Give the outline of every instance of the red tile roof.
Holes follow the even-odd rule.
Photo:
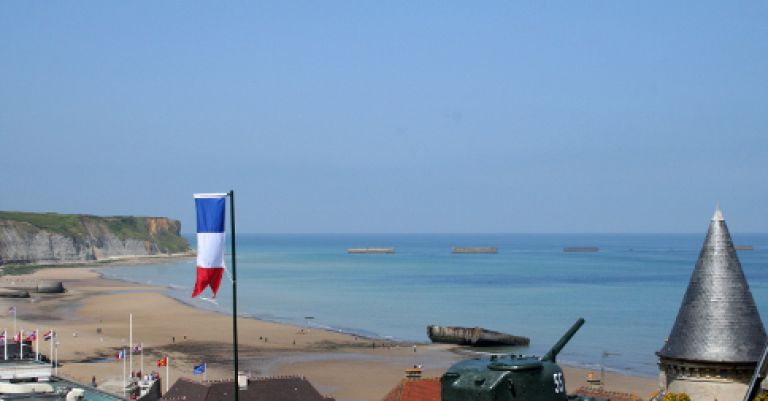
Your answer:
[[[440,378],[429,378],[427,379],[420,379],[412,380],[404,379],[397,385],[381,400],[383,401],[441,401],[441,395]]]
[[[642,401],[644,399],[634,394],[611,391],[607,391],[603,389],[596,389],[584,387],[579,387],[572,395],[578,395],[584,397],[591,397],[595,398],[608,399],[612,401]]]

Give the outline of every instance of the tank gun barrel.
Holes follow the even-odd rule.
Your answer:
[[[575,334],[585,322],[584,318],[579,318],[570,328],[559,340],[541,359],[543,361],[547,361],[556,362],[556,358],[559,353]]]

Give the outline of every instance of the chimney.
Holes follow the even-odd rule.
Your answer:
[[[239,371],[237,376],[238,380],[238,386],[240,390],[244,390],[248,388],[248,378],[245,372],[241,371]]]

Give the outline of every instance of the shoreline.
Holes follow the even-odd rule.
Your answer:
[[[136,255],[116,256],[90,261],[84,261],[62,262],[46,264],[47,263],[39,264],[35,263],[25,264],[7,264],[0,266],[0,275],[24,275],[40,269],[75,268],[91,268],[108,267],[121,264],[148,264],[155,263],[159,261],[192,258],[197,254],[193,251],[170,254],[142,255]],[[6,273],[6,270],[10,270],[10,274]],[[29,273],[24,271],[29,269]]]
[[[224,312],[200,308],[168,295],[166,286],[144,284],[104,277],[101,265],[78,267],[65,265],[66,269],[49,266],[39,268],[26,275],[31,278],[61,280],[67,283],[67,293],[54,295],[38,294],[29,300],[0,299],[0,307],[17,306],[19,328],[37,326],[46,332],[49,326],[59,333],[60,374],[87,383],[95,376],[101,388],[117,392],[121,383],[122,363],[115,362],[113,355],[128,343],[128,316],[132,312],[134,321],[134,343],[143,342],[145,372],[148,365],[155,369],[154,361],[167,354],[172,361],[171,384],[180,376],[196,379],[191,368],[202,361],[208,363],[207,379],[231,379],[231,315]],[[321,393],[330,395],[341,401],[354,400],[378,401],[405,376],[404,369],[416,364],[424,365],[424,377],[439,377],[450,365],[468,356],[454,351],[454,346],[421,343],[399,342],[359,336],[316,328],[306,329],[300,326],[268,321],[249,316],[238,316],[241,369],[256,375],[291,375],[306,376]],[[655,379],[606,371],[606,389],[635,393],[644,397],[655,388]],[[563,365],[570,392],[585,384],[588,369]],[[134,370],[138,370],[140,356],[133,355]],[[47,346],[41,340],[41,352],[48,354]],[[164,368],[156,369],[164,376]]]
[[[364,329],[347,329],[314,324],[312,330],[320,330],[336,334],[342,334],[359,338],[364,340],[412,346],[441,345],[450,347],[452,351],[462,358],[487,357],[494,353],[502,354],[506,352],[489,352],[482,348],[474,348],[448,344],[434,343],[430,341],[395,338],[374,333]],[[166,293],[166,296],[182,305],[214,313],[231,318],[231,308],[217,304],[214,308],[206,304],[196,304],[183,298]],[[602,366],[603,371],[613,374],[653,380],[657,380],[657,375],[637,371],[625,370],[614,367]],[[298,329],[304,328],[303,324],[290,321],[257,316],[246,313],[238,313],[238,319],[252,319],[258,321],[292,326]],[[175,287],[161,284],[147,283],[122,277],[107,277],[104,272],[98,271],[99,276],[106,280],[115,280],[140,286],[154,286],[167,290],[177,289]],[[602,368],[592,363],[574,361],[560,361],[560,365],[575,369],[594,372],[598,371]],[[107,269],[115,265],[102,266]],[[146,263],[151,264],[156,261],[149,261]]]
[[[395,338],[388,336],[379,335],[375,333],[367,332],[363,329],[346,329],[323,325],[319,325],[315,323],[312,327],[313,330],[321,330],[326,332],[351,336],[371,341],[384,342],[393,344],[426,345],[433,344],[428,341],[403,339]],[[231,310],[220,310],[228,307],[221,306],[217,303],[213,304],[219,309],[212,307],[207,307],[207,304],[197,304],[169,294],[168,295],[167,290],[176,289],[172,286],[160,284],[148,283],[121,277],[107,277],[104,272],[97,272],[98,276],[105,280],[113,280],[139,286],[152,286],[166,291],[166,296],[182,305],[226,316],[231,318]],[[243,312],[238,314],[238,319],[250,319],[263,322],[279,324],[292,326],[298,329],[304,328],[301,324],[284,320],[255,316],[249,313]],[[120,264],[103,266],[103,268],[109,268]],[[158,261],[147,261],[147,264],[153,264]],[[101,269],[102,266],[98,266],[93,269]],[[124,264],[134,264],[129,261]]]

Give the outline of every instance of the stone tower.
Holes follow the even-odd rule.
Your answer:
[[[687,392],[693,400],[741,401],[766,342],[766,332],[743,272],[722,213],[718,207],[710,223],[707,235],[671,332],[662,349],[658,351],[661,387],[671,392]]]

